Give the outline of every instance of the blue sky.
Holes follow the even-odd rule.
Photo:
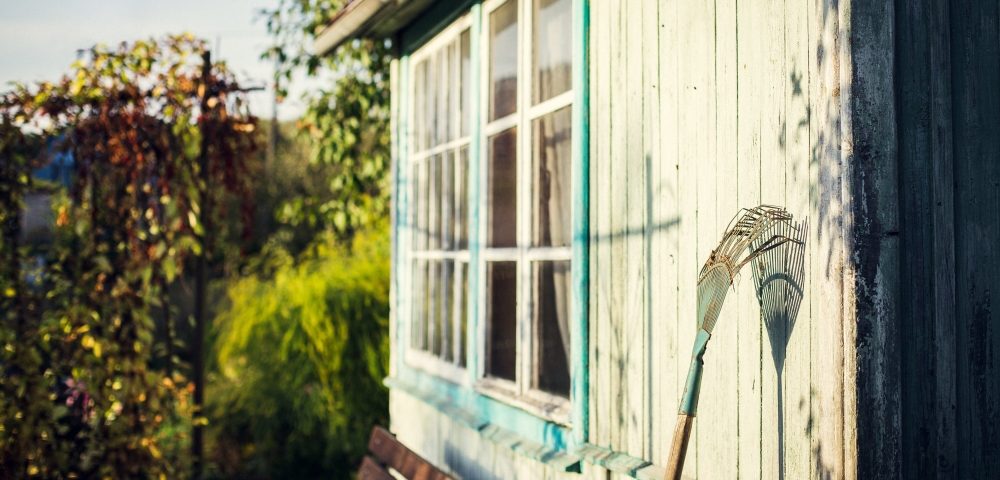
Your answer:
[[[75,59],[77,49],[89,47],[97,43],[113,44],[123,41],[188,31],[208,41],[213,47],[213,58],[223,58],[247,85],[266,85],[271,77],[271,63],[259,59],[260,53],[269,43],[264,23],[257,18],[259,9],[275,5],[278,0],[170,0],[164,1],[142,0],[0,0],[0,87],[6,89],[11,81],[55,80],[61,76]],[[311,84],[300,79],[294,84],[288,100],[279,107],[279,117],[283,119],[296,118],[304,108],[298,98]],[[271,118],[272,95],[269,91],[253,94],[250,107],[257,116]]]

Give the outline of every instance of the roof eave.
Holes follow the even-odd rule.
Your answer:
[[[388,5],[398,3],[393,0],[355,0],[350,2],[332,18],[330,22],[317,35],[313,45],[314,52],[319,55],[323,55],[331,51],[350,39],[362,33],[372,24],[372,20]]]

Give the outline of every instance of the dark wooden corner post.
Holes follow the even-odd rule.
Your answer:
[[[201,254],[196,258],[195,275],[194,336],[192,344],[193,356],[192,364],[194,388],[193,402],[194,406],[194,416],[192,430],[192,478],[197,479],[201,477],[204,456],[203,423],[200,419],[203,415],[204,395],[204,372],[205,368],[204,353],[205,322],[206,312],[207,264],[211,249],[209,239],[211,228],[210,222],[211,214],[211,201],[208,169],[209,165],[209,157],[207,153],[208,142],[204,130],[204,125],[208,120],[209,83],[211,72],[211,52],[207,49],[202,55],[203,61],[199,91],[200,102],[199,125],[201,132],[199,160],[200,190],[200,212],[198,216],[202,231],[200,236]]]

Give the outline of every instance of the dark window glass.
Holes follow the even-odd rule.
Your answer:
[[[516,284],[517,262],[487,262],[487,339],[486,374],[490,376],[516,381]]]
[[[457,320],[458,326],[458,350],[456,354],[459,366],[465,367],[466,363],[467,330],[468,308],[468,263],[462,262],[459,265],[459,270],[460,282],[458,288],[459,302],[459,312]]]
[[[533,318],[535,346],[533,367],[536,369],[534,377],[534,387],[540,390],[565,397],[569,397],[570,385],[569,358],[570,348],[570,321],[569,310],[571,290],[570,261],[540,261],[533,264],[534,305]]]
[[[509,129],[492,137],[489,142],[489,165],[488,206],[489,216],[488,247],[516,247],[517,232],[516,209],[517,179],[516,145],[516,129]]]
[[[468,147],[463,147],[459,150],[455,164],[455,196],[454,213],[455,235],[455,244],[457,249],[462,250],[468,248],[468,214],[469,216],[468,205],[469,201],[468,194]]]

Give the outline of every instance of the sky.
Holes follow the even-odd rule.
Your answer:
[[[213,51],[213,60],[221,58],[238,74],[242,84],[250,86],[267,86],[269,90],[251,94],[251,111],[259,117],[270,118],[272,114],[272,63],[258,58],[269,43],[266,27],[258,12],[277,4],[277,0],[88,0],[0,0],[0,91],[9,88],[8,82],[55,81],[67,72],[79,49],[102,43],[109,45],[142,38],[158,37],[171,33],[189,32],[208,41]],[[281,120],[296,119],[304,109],[300,94],[317,84],[300,78],[294,81],[288,98],[279,106],[278,115]]]

